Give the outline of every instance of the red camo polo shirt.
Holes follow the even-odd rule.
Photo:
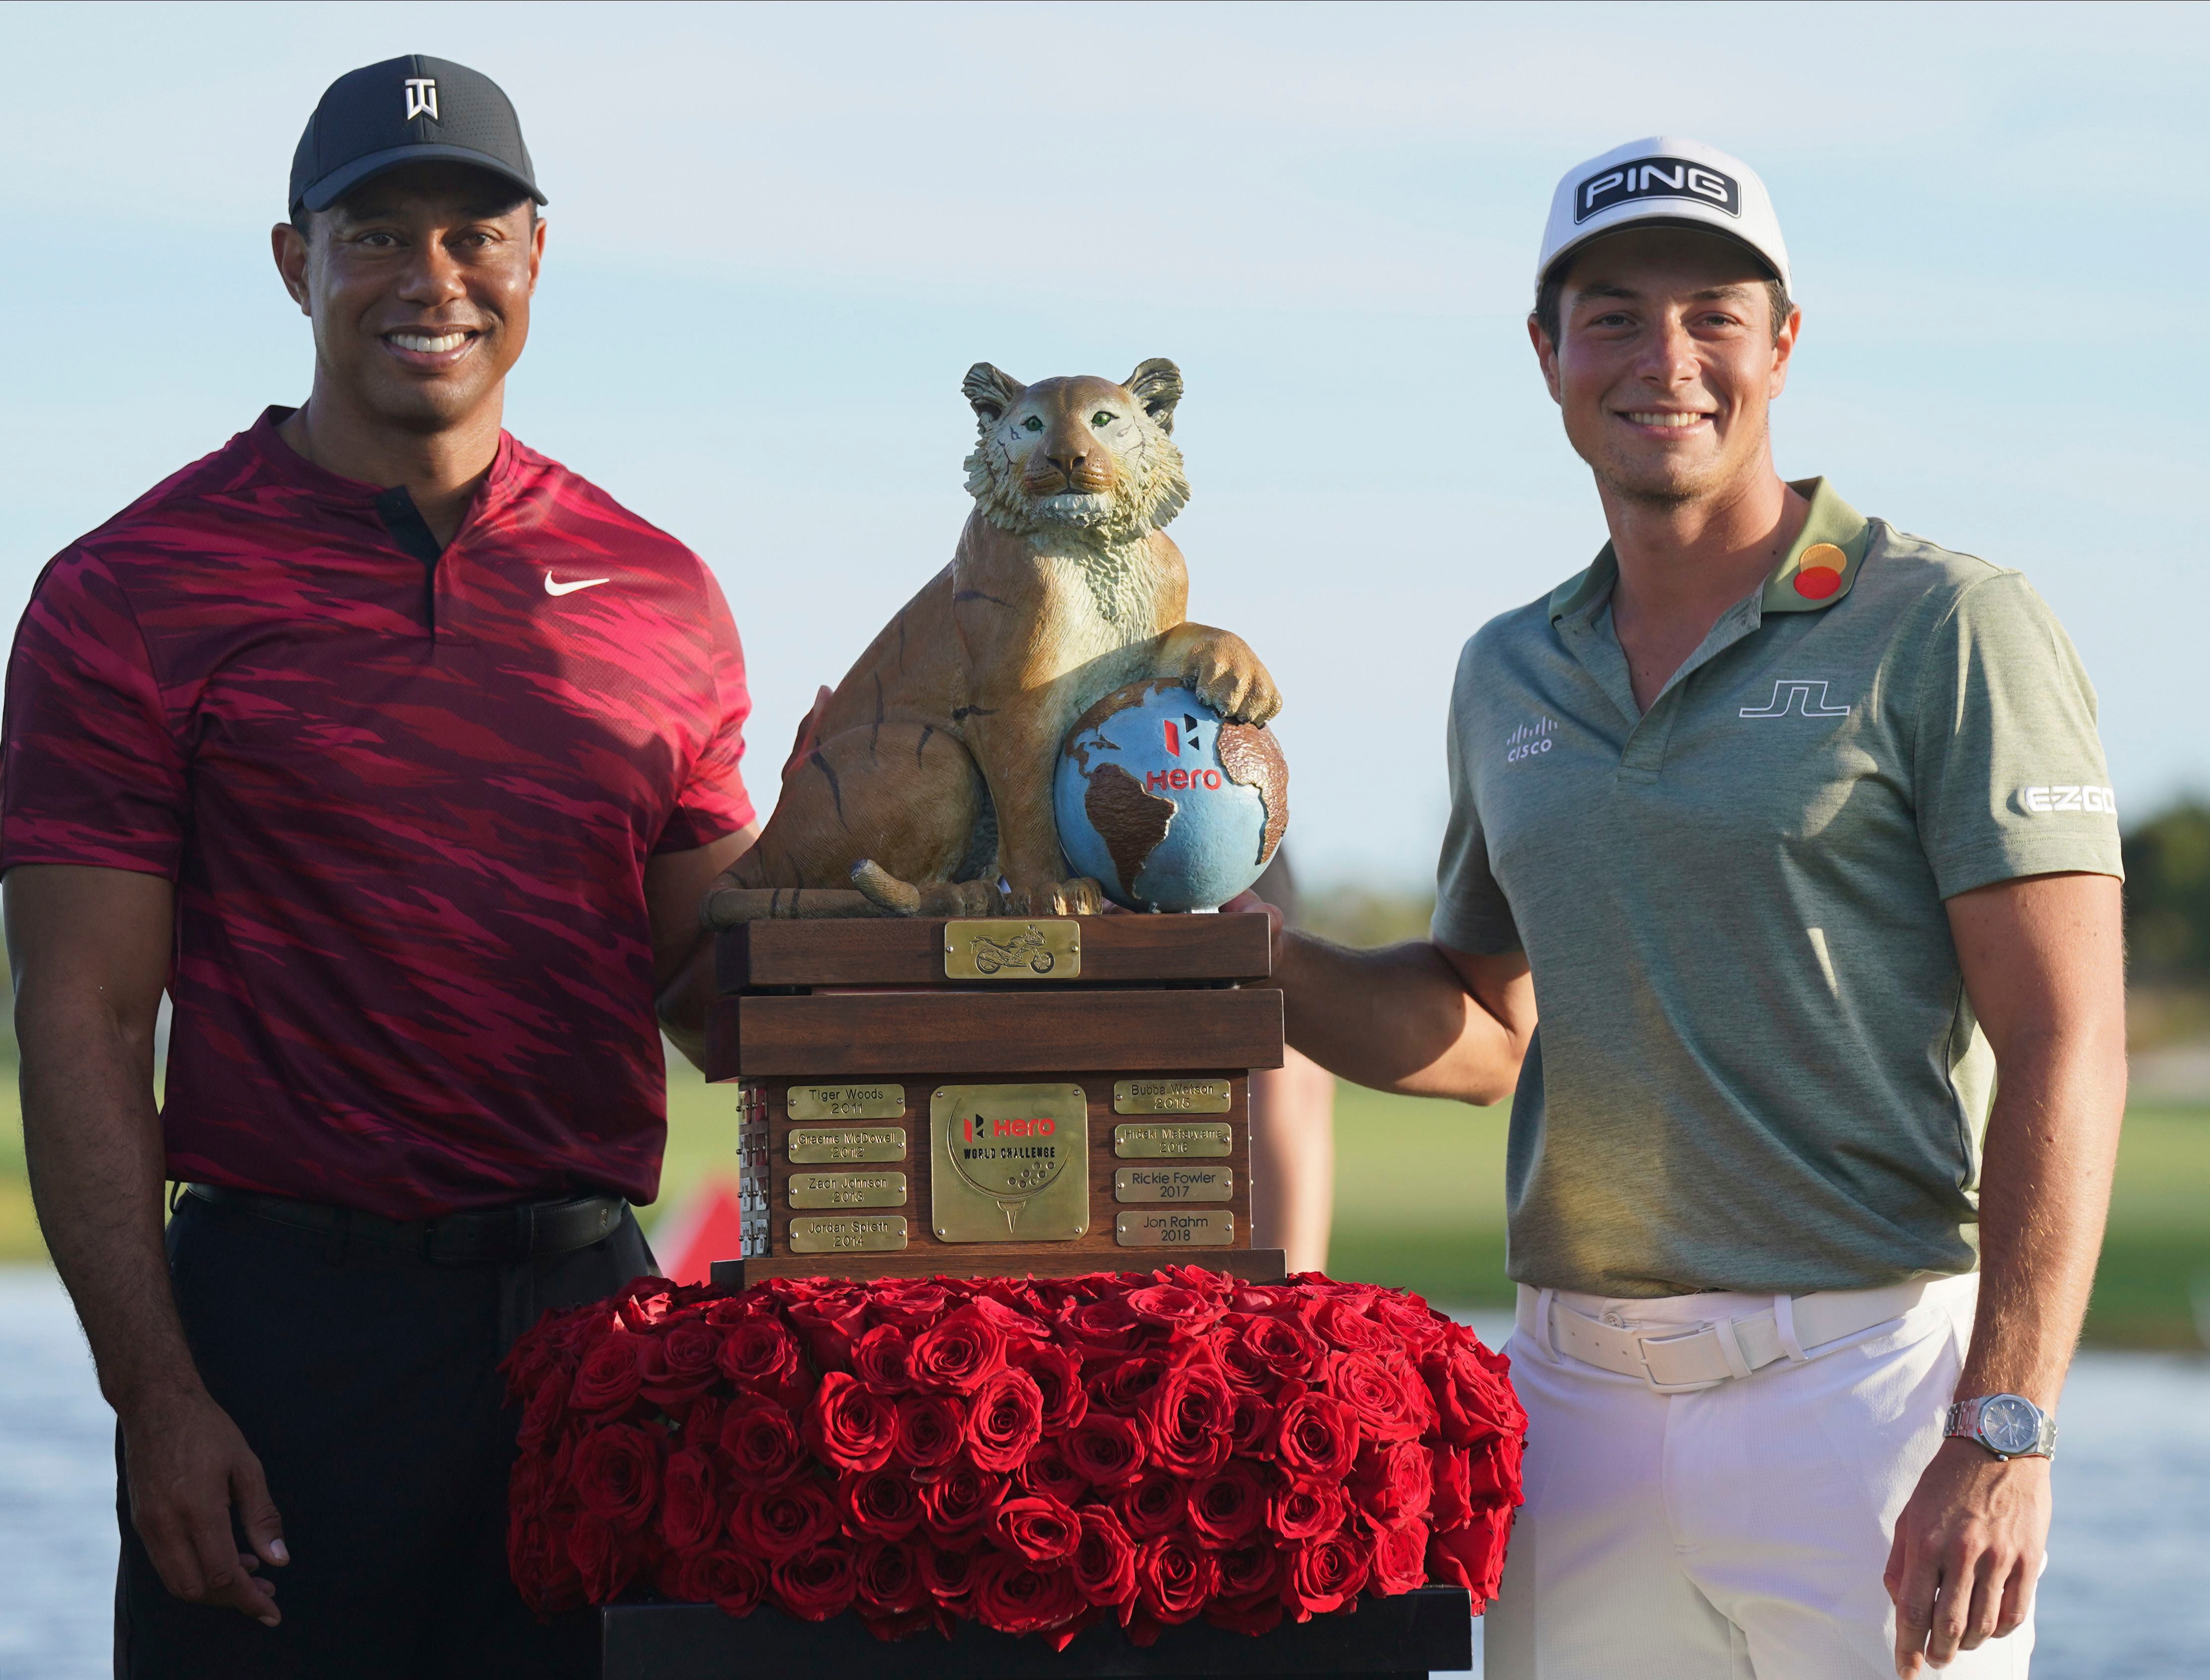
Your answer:
[[[178,889],[174,1009],[163,1115],[169,1175],[413,1218],[589,1189],[653,1199],[665,1139],[664,1078],[643,876],[649,855],[703,846],[752,820],[738,768],[749,703],[738,635],[714,577],[697,557],[577,476],[505,436],[464,525],[442,553],[403,490],[383,492],[317,468],[278,438],[275,408],[224,448],[174,476],[50,564],[20,625],[8,675],[0,791],[0,866],[71,863],[162,874]]]

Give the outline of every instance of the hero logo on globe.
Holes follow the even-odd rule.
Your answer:
[[[1718,208],[1732,217],[1741,215],[1740,190],[1735,178],[1709,166],[1676,157],[1656,156],[1638,160],[1608,169],[1581,184],[1576,191],[1574,221],[1577,225],[1617,204],[1650,198],[1684,198]]]
[[[1225,785],[1221,771],[1206,767],[1194,770],[1177,767],[1168,771],[1151,771],[1145,773],[1145,791],[1152,793],[1196,789],[1219,790]],[[1178,758],[1181,757],[1186,745],[1192,752],[1200,750],[1199,720],[1186,713],[1180,725],[1171,719],[1162,721],[1163,740],[1168,752]]]

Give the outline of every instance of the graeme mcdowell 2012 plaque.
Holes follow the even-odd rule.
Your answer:
[[[906,1134],[903,1127],[847,1127],[792,1129],[786,1136],[787,1157],[795,1164],[836,1164],[902,1162],[906,1157]]]
[[[1087,1099],[1079,1084],[951,1085],[937,1088],[931,1098],[931,1224],[937,1237],[946,1242],[998,1242],[1074,1240],[1089,1229]]]

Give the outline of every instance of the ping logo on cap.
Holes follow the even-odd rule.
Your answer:
[[[441,121],[438,110],[437,83],[433,77],[407,78],[403,83],[406,98],[406,119],[409,120],[426,116],[434,121]]]
[[[1579,184],[1575,192],[1574,221],[1577,225],[1615,205],[1631,201],[1655,198],[1682,198],[1708,204],[1737,218],[1741,213],[1740,185],[1733,177],[1710,166],[1676,157],[1653,156],[1609,167]]]

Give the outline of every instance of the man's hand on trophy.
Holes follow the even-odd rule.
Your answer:
[[[1191,624],[1181,628],[1199,632],[1182,672],[1182,680],[1229,722],[1264,725],[1281,710],[1281,696],[1270,674],[1247,643],[1234,633]]]

